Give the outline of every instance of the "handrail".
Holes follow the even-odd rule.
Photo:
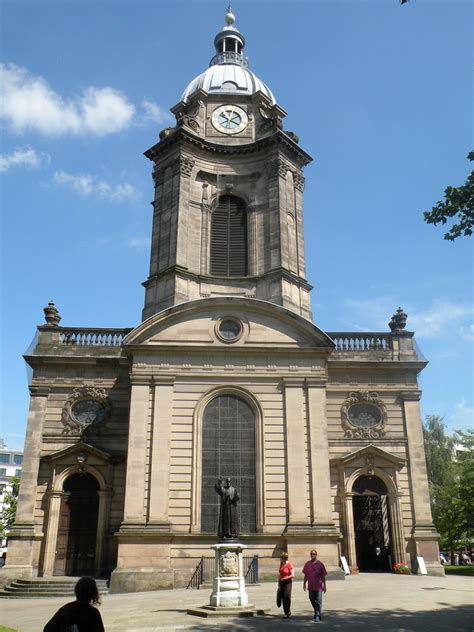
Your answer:
[[[200,561],[197,566],[191,578],[186,587],[188,590],[190,587],[199,589],[201,584],[203,583],[203,570],[204,556],[202,556]]]

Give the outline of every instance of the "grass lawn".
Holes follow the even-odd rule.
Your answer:
[[[461,566],[457,566],[445,565],[444,568],[446,574],[454,574],[459,575],[474,576],[474,565]]]
[[[0,625],[0,632],[18,632],[17,630],[7,627]]]

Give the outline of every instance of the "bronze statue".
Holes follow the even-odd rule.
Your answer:
[[[224,481],[220,477],[215,486],[215,490],[220,496],[220,505],[218,529],[218,535],[220,540],[236,539],[239,535],[239,523],[237,511],[237,503],[240,498],[236,488],[231,485],[231,479],[227,477]]]

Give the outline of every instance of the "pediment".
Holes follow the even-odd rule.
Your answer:
[[[358,466],[362,463],[366,463],[368,459],[380,465],[386,464],[387,465],[400,467],[406,464],[406,460],[372,444],[371,444],[334,460],[346,466]]]
[[[281,306],[261,300],[236,297],[202,299],[181,304],[154,315],[128,334],[124,341],[125,348],[162,346],[213,347],[266,349],[325,349],[330,352],[334,346],[333,341],[321,330],[308,320]],[[220,338],[217,330],[219,322],[227,318],[234,319],[242,324],[242,335],[234,343],[230,344]]]
[[[55,463],[76,461],[78,457],[84,456],[88,460],[92,459],[96,462],[105,464],[110,462],[112,458],[110,454],[89,444],[79,441],[73,445],[42,457],[42,460],[49,461]]]

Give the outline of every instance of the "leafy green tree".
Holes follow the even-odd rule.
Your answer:
[[[451,480],[454,474],[453,452],[454,444],[454,438],[446,434],[445,429],[445,425],[442,417],[434,415],[427,415],[423,429],[425,450],[429,485],[430,485],[430,492],[434,486],[439,486]]]
[[[424,212],[424,219],[426,223],[436,225],[440,223],[444,225],[450,218],[455,218],[455,222],[448,232],[445,233],[444,239],[452,241],[461,236],[468,236],[472,234],[474,222],[474,171],[471,171],[465,183],[458,187],[448,186],[445,190],[444,200],[439,202],[433,207],[431,211]],[[474,151],[471,151],[467,157],[470,161],[474,161]]]
[[[18,494],[20,482],[19,478],[15,477],[11,479],[12,490],[5,494],[1,519],[0,524],[0,538],[2,539],[6,538],[10,529],[14,522],[16,514]]]
[[[457,451],[456,463],[457,473],[459,479],[460,493],[460,497],[465,514],[466,530],[466,539],[470,540],[474,538],[474,505],[473,501],[474,495],[474,430],[469,430],[465,431],[456,431],[455,436],[456,443],[462,448]]]
[[[433,503],[433,521],[441,536],[440,541],[441,546],[449,550],[451,559],[451,564],[454,564],[454,552],[458,549],[466,544],[468,527],[466,520],[466,513],[465,506],[461,497],[461,485],[459,480],[454,479],[448,484],[437,486],[433,489],[434,494]]]

